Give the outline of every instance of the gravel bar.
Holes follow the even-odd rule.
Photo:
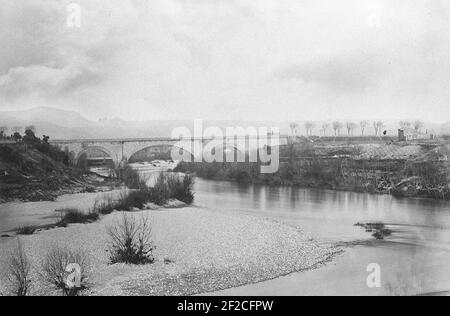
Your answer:
[[[108,239],[107,228],[120,220],[122,213],[116,213],[106,216],[96,223],[75,225],[39,232],[34,235],[21,237],[25,248],[32,260],[35,270],[39,269],[43,256],[53,244],[59,244],[75,249],[83,249],[89,257],[90,265],[90,282],[92,286],[86,295],[191,295],[205,293],[263,281],[296,272],[314,268],[331,259],[340,249],[328,244],[317,241],[300,229],[271,220],[235,212],[223,212],[193,207],[173,210],[133,212],[133,216],[148,216],[152,222],[152,234],[155,245],[155,263],[143,266],[132,266],[121,264],[109,265],[107,251]],[[6,255],[17,243],[11,238],[0,243],[0,267],[4,268]],[[46,295],[53,293],[36,279],[33,294]]]

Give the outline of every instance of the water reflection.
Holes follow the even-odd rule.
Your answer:
[[[372,195],[360,193],[272,186],[241,184],[231,182],[211,181],[196,179],[195,189],[196,193],[196,205],[211,208],[226,210],[238,210],[272,217],[285,220],[293,223],[306,225],[308,230],[323,236],[329,237],[336,236],[346,239],[354,238],[356,233],[353,225],[358,222],[379,221],[396,227],[398,233],[392,238],[405,238],[406,231],[416,240],[439,240],[446,243],[450,238],[450,221],[449,202],[424,199],[401,199],[386,195]],[[401,235],[402,230],[405,234]]]

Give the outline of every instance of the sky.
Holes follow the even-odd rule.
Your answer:
[[[276,120],[381,119],[419,119],[437,122],[450,121],[450,1],[446,0],[131,0],[73,0],[80,9],[80,28],[73,23],[70,1],[52,0],[0,0],[0,110],[17,110],[41,106],[77,111],[90,119],[119,117],[129,120],[179,119]]]

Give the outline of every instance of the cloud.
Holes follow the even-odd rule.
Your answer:
[[[69,29],[66,24],[66,6],[70,0],[3,0],[0,16],[0,107],[24,107],[37,104],[76,110],[91,118],[121,116],[129,119],[220,118],[291,119],[295,117],[317,117],[332,113],[349,117],[357,112],[368,113],[373,108],[387,116],[404,116],[412,112],[418,115],[437,118],[450,115],[446,100],[450,99],[449,84],[450,61],[447,56],[450,49],[450,6],[448,1],[356,0],[182,0],[75,0],[82,8],[81,29]]]
[[[369,89],[377,89],[382,83],[392,73],[387,62],[373,56],[338,56],[330,59],[323,60],[300,65],[291,65],[283,68],[274,74],[278,79],[285,80],[298,80],[303,84],[312,85],[332,93],[363,92]]]
[[[11,98],[19,97],[25,94],[32,94],[40,96],[58,95],[65,92],[75,92],[77,88],[99,80],[99,75],[93,70],[81,67],[69,66],[62,68],[53,68],[40,65],[35,66],[11,68],[6,75],[0,77],[0,93]]]

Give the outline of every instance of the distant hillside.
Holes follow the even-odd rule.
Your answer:
[[[67,111],[51,108],[40,107],[28,110],[20,111],[4,111],[0,112],[0,125],[5,126],[9,128],[9,133],[12,134],[15,128],[20,129],[22,134],[26,126],[33,125],[36,127],[37,133],[39,135],[49,135],[64,138],[87,137],[94,136],[94,131],[97,124],[82,117],[79,113],[71,111]]]
[[[78,113],[73,111],[68,111],[51,108],[39,107],[28,110],[20,111],[16,111],[0,112],[2,119],[4,116],[9,120],[15,122],[38,123],[51,123],[68,128],[76,128],[85,127],[89,125],[95,126],[94,122],[88,120]]]

